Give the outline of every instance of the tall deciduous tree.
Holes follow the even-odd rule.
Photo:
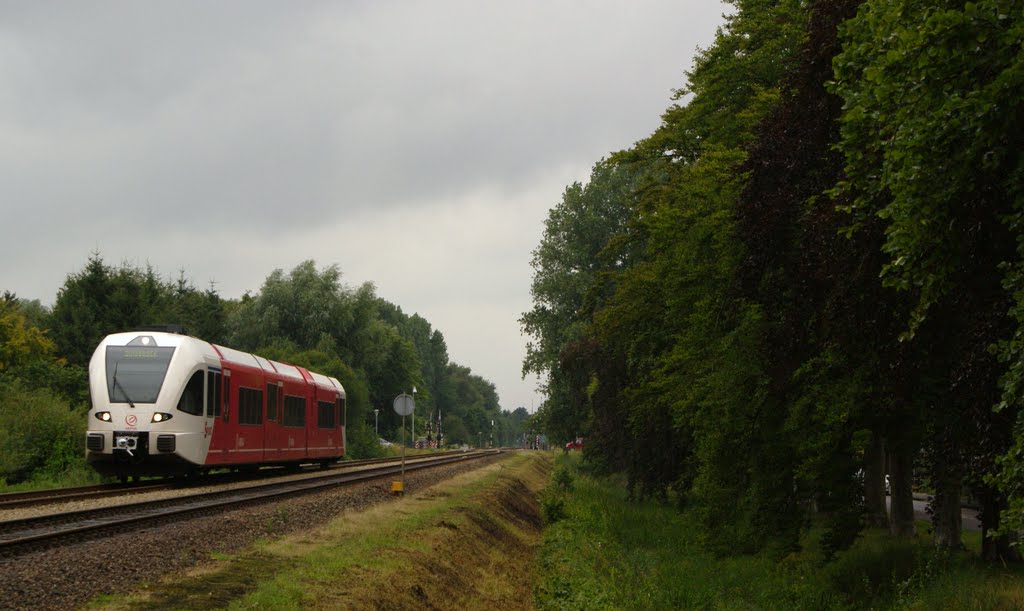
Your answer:
[[[848,179],[842,186],[852,197],[848,210],[864,222],[879,216],[885,221],[885,283],[913,295],[914,302],[904,338],[924,346],[930,399],[925,445],[936,490],[935,517],[937,544],[959,547],[959,501],[965,477],[993,468],[995,456],[1008,446],[1007,426],[1017,408],[1014,375],[1006,377],[1008,400],[1002,413],[992,413],[999,367],[989,347],[1012,335],[1013,321],[1006,314],[1014,302],[1001,283],[1012,285],[1020,259],[1020,222],[1024,166],[1021,162],[1023,115],[1008,109],[1017,108],[1024,93],[1024,59],[1020,56],[1024,14],[1016,3],[996,0],[965,3],[906,0],[898,2],[868,1],[844,29],[845,50],[835,61],[836,92],[843,97],[842,142]],[[998,525],[1001,500],[986,492],[989,501],[982,514],[986,529]],[[986,554],[1007,552],[1003,544],[989,539]],[[1004,357],[1012,361],[1019,355],[1012,341],[1005,345]]]
[[[601,274],[623,269],[631,263],[629,250],[617,249],[610,255],[606,249],[612,240],[624,238],[627,231],[626,223],[631,213],[629,204],[635,187],[635,172],[611,162],[603,161],[596,164],[586,185],[575,183],[565,190],[561,202],[550,211],[540,245],[535,249],[531,263],[534,273],[531,289],[535,306],[520,319],[524,331],[533,337],[527,348],[522,374],[535,373],[542,375],[548,398],[541,410],[547,421],[547,432],[557,441],[563,442],[585,432],[591,409],[585,390],[589,383],[589,375],[563,362],[568,348],[587,337],[588,312],[593,310],[596,295],[590,293]]]
[[[13,293],[6,292],[0,298],[0,374],[25,366],[33,362],[52,358],[55,348],[54,344],[41,329],[31,324],[21,310],[19,301]]]

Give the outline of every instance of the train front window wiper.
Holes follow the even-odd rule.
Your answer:
[[[122,394],[129,404],[131,408],[135,408],[135,404],[128,395],[122,384],[118,381],[117,376],[117,363],[115,366],[112,378],[113,384],[115,388],[120,390]]]

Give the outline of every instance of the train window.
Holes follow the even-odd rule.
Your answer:
[[[105,360],[108,394],[110,402],[135,404],[142,403],[155,403],[162,387],[175,347],[117,346],[107,346]]]
[[[243,387],[239,387],[238,392],[238,418],[239,424],[248,425],[258,425],[262,423],[262,413],[263,391],[256,389]]]
[[[219,398],[221,395],[221,376],[220,372],[212,371],[207,371],[206,406],[206,417],[217,417],[220,413],[220,405]]]
[[[278,396],[276,384],[267,384],[267,421],[277,421],[277,402]]]
[[[334,403],[323,401],[317,401],[318,413],[317,424],[318,428],[329,429],[334,428]]]
[[[338,420],[339,426],[343,426],[346,425],[347,421],[346,398],[342,397],[337,400],[339,413]]]
[[[191,377],[182,392],[177,405],[178,410],[191,415],[202,415],[203,411],[204,379],[203,371],[196,371]]]
[[[305,427],[305,409],[306,403],[305,398],[300,396],[284,395],[284,404],[282,424],[285,426],[296,427]]]

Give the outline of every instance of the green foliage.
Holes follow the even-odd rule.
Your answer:
[[[81,472],[86,470],[84,457],[85,411],[70,409],[66,401],[46,390],[32,390],[24,388],[20,383],[0,384],[0,475],[6,484],[16,484],[30,479],[42,479],[48,481],[61,481],[64,477],[81,478]]]
[[[988,526],[998,524],[1000,507],[1009,504],[1005,533],[1024,525],[1024,416],[1019,416],[1024,376],[1024,239],[1024,173],[1021,116],[1023,11],[1009,0],[962,3],[919,0],[816,2],[738,1],[712,46],[699,53],[686,85],[654,134],[595,166],[589,185],[572,185],[551,212],[534,258],[533,309],[520,320],[533,339],[523,369],[546,374],[546,399],[537,421],[554,440],[587,434],[586,462],[596,472],[625,472],[631,497],[677,500],[699,522],[702,542],[718,554],[767,550],[777,558],[797,550],[811,516],[821,524],[820,548],[829,559],[853,544],[868,518],[879,516],[882,453],[887,446],[894,465],[922,464],[922,476],[939,483],[937,509],[953,507],[962,481],[980,494]],[[986,556],[1006,555],[1005,541],[985,540]]]
[[[338,377],[348,393],[349,446],[360,455],[378,453],[376,437],[372,436],[375,407],[381,436],[394,441],[400,438],[401,419],[391,408],[394,396],[417,389],[417,436],[431,427],[431,436],[436,435],[436,419],[452,418],[451,426],[442,428],[449,443],[477,442],[479,432],[500,433],[510,428],[501,412],[495,385],[472,373],[471,369],[449,361],[444,336],[419,315],[408,316],[398,307],[378,297],[372,284],[367,283],[354,290],[342,284],[337,265],[318,270],[314,261],[305,261],[287,273],[275,269],[257,294],[244,296],[228,320],[231,345]]]
[[[57,394],[73,408],[88,408],[90,401],[88,382],[88,372],[87,367],[67,364],[62,359],[38,360],[10,370],[4,374],[0,374],[0,378],[19,381],[27,388],[45,388]]]
[[[932,394],[925,440],[934,480],[955,489],[937,496],[954,498],[962,475],[982,488],[981,478],[996,469],[996,457],[1012,445],[1011,424],[1020,412],[1023,367],[1019,339],[1024,323],[1024,293],[1017,290],[1024,250],[1021,234],[1024,197],[1024,166],[1020,162],[1022,116],[1014,111],[1024,93],[1024,61],[1019,52],[1024,33],[1024,13],[1016,3],[1000,0],[961,3],[908,0],[897,2],[868,1],[843,28],[844,50],[834,60],[835,80],[831,87],[844,101],[841,129],[846,178],[836,192],[849,200],[844,208],[853,215],[854,228],[881,218],[885,228],[883,282],[902,291],[913,304],[902,339],[914,343],[925,357],[920,365]],[[1011,497],[1019,494],[1023,480],[1012,466],[1017,461],[1012,450],[1002,458],[1000,475],[987,479]],[[995,381],[1001,372],[992,347],[1010,368],[1004,377],[1002,403],[995,394]],[[1024,515],[1010,511],[1011,529],[1024,524]],[[988,519],[998,521],[995,502]],[[989,408],[997,403],[1002,413],[993,414]]]
[[[588,189],[570,188],[547,224],[545,237],[535,255],[534,310],[524,316],[525,328],[539,337],[538,348],[526,359],[525,370],[549,369],[548,399],[544,406],[544,426],[555,439],[577,432],[586,417],[587,460],[608,470],[627,470],[632,493],[664,499],[672,489],[699,506],[713,536],[733,550],[754,547],[775,530],[757,521],[765,509],[779,515],[784,506],[769,506],[773,491],[787,490],[785,461],[789,456],[777,433],[782,421],[766,408],[762,382],[762,315],[735,294],[736,270],[744,254],[734,225],[734,208],[746,178],[739,172],[753,128],[779,100],[778,83],[803,39],[804,8],[797,2],[736,2],[737,10],[719,33],[714,45],[700,54],[681,98],[692,96],[687,105],[669,108],[658,131],[635,147],[597,165]],[[589,223],[588,197],[616,213],[604,224]],[[610,173],[629,178],[615,190],[600,180]],[[742,495],[759,491],[762,499],[747,505]],[[582,270],[567,278],[560,274],[565,268]],[[544,257],[558,255],[565,263],[552,263]],[[582,258],[587,267],[571,265]]]
[[[627,500],[621,481],[578,475],[574,494],[565,495],[561,518],[545,527],[534,602],[539,609],[573,608],[632,609],[747,608],[835,608],[821,583],[809,582],[814,571],[780,570],[772,560],[752,557],[718,559],[703,550],[697,539],[697,528],[690,517],[668,505],[649,501],[637,502]],[[559,458],[559,468],[574,468],[575,455]]]
[[[849,207],[859,221],[877,215],[887,220],[885,251],[890,258],[882,273],[887,284],[904,289],[916,288],[919,297],[910,322],[909,334],[916,330],[933,306],[976,271],[964,258],[973,251],[999,257],[1000,241],[984,245],[977,242],[1001,235],[998,218],[1015,212],[1020,201],[1022,170],[1019,160],[1021,118],[1015,113],[996,111],[1014,106],[1024,92],[1024,60],[1018,54],[1024,27],[1020,7],[1002,0],[961,3],[908,0],[900,2],[868,2],[843,30],[846,41],[843,53],[835,59],[835,91],[845,99],[842,130],[848,180],[841,186],[855,195]],[[1000,265],[1001,259],[979,261],[983,265]]]
[[[908,540],[892,539],[884,530],[870,530],[830,563],[822,563],[828,553],[820,547],[822,529],[816,525],[802,539],[803,549],[780,558],[772,554],[721,557],[710,553],[700,543],[702,525],[688,512],[680,512],[670,505],[653,502],[628,500],[619,478],[594,478],[578,472],[575,454],[558,458],[558,467],[576,472],[576,487],[573,494],[560,497],[564,502],[560,519],[547,524],[540,554],[534,604],[541,609],[587,608],[616,609],[846,609],[1019,608],[1024,601],[1024,567],[985,564],[972,555],[935,549],[925,537]]]
[[[46,330],[41,327],[48,320],[48,312],[36,302],[27,302],[17,299],[13,294],[5,293],[0,300],[0,384],[22,383],[26,388],[47,388],[59,394],[75,407],[86,406],[89,400],[88,393],[87,372],[84,367],[67,364],[65,360],[57,357],[55,344],[48,338]]]
[[[473,431],[488,431],[509,445],[517,439],[524,418],[501,411],[495,387],[468,368],[449,362],[443,335],[419,315],[406,316],[400,308],[376,296],[371,283],[354,290],[343,285],[337,265],[318,270],[314,261],[305,261],[286,274],[279,269],[272,272],[259,292],[236,301],[221,299],[215,291],[198,292],[181,273],[176,281],[164,281],[150,268],[110,267],[95,253],[81,272],[68,275],[51,313],[35,302],[21,302],[8,293],[0,302],[0,384],[7,388],[51,389],[77,409],[88,405],[87,365],[98,342],[107,334],[144,325],[177,324],[199,338],[304,367],[339,379],[347,391],[347,437],[350,456],[365,457],[382,454],[373,429],[373,409],[379,409],[382,434],[396,440],[399,419],[390,408],[394,396],[417,387],[417,433],[441,414],[454,419],[456,432],[467,442],[470,438],[461,422],[470,421]],[[7,459],[14,479],[59,472],[66,464],[67,447],[37,449],[33,445],[40,438],[26,433],[10,443]],[[38,452],[44,452],[48,459],[40,462]]]
[[[522,373],[534,372],[545,376],[545,388],[549,397],[540,411],[547,432],[555,441],[562,442],[587,433],[585,424],[590,414],[590,405],[583,398],[579,383],[564,371],[560,364],[567,346],[586,338],[588,321],[580,312],[593,310],[602,297],[591,290],[601,276],[629,266],[632,261],[631,248],[624,242],[624,247],[608,249],[609,242],[627,240],[630,203],[636,184],[636,172],[629,166],[603,161],[596,164],[586,185],[575,183],[566,189],[561,202],[549,212],[542,241],[534,251],[531,263],[534,273],[531,291],[535,306],[520,319],[523,331],[536,339],[528,344]]]
[[[54,352],[55,346],[42,329],[31,323],[24,314],[16,297],[10,293],[5,293],[0,299],[0,374],[33,363],[51,359]]]
[[[541,496],[541,506],[542,514],[545,524],[551,525],[565,518],[566,514],[565,506],[566,500],[564,492],[552,490],[547,490]]]
[[[566,492],[571,492],[574,487],[574,477],[568,468],[559,468],[554,471],[553,478],[553,482],[556,488]]]
[[[86,367],[96,346],[108,334],[145,325],[178,324],[189,332],[212,342],[224,342],[225,305],[214,290],[199,292],[180,275],[176,282],[161,280],[150,266],[144,270],[124,264],[118,268],[108,266],[97,253],[90,257],[84,270],[68,276],[58,293],[52,312],[47,321],[49,333],[56,345],[58,354],[72,365]]]

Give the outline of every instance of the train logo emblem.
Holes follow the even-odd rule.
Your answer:
[[[126,417],[126,425],[129,427],[135,427],[137,423],[137,416],[133,414],[131,414]]]

